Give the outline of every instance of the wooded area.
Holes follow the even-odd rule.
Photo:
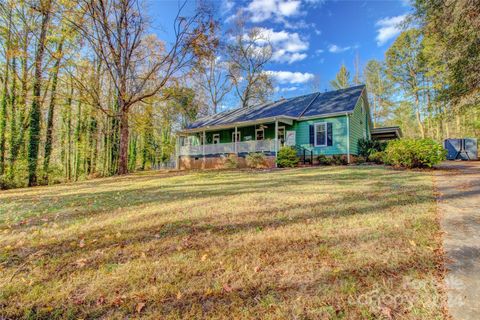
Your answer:
[[[223,101],[228,94],[236,96],[238,106],[246,107],[268,100],[273,93],[274,83],[265,68],[272,56],[270,41],[258,28],[248,28],[240,14],[229,31],[220,23],[209,6],[201,4],[191,16],[184,16],[181,7],[174,22],[173,41],[165,41],[149,31],[148,19],[141,0],[33,0],[25,1],[5,0],[0,3],[0,35],[2,48],[0,54],[0,189],[72,181],[92,177],[113,175],[160,167],[169,162],[175,149],[174,132],[186,123],[202,115],[219,112]],[[357,60],[353,80],[344,65],[332,84],[333,89],[363,82],[367,83],[375,125],[400,125],[407,137],[431,137],[437,140],[455,136],[477,136],[480,132],[479,106],[480,56],[479,50],[480,6],[477,1],[457,0],[446,5],[443,1],[416,0],[415,12],[405,26],[405,30],[386,53],[385,61],[368,61],[363,69]]]

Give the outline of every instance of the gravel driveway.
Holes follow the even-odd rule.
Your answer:
[[[480,162],[444,162],[437,171],[436,182],[439,193],[439,207],[441,211],[441,226],[444,232],[444,247],[447,259],[446,267],[448,271],[445,279],[447,292],[448,308],[454,320],[461,319],[480,319]]]

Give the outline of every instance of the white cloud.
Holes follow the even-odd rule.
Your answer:
[[[245,10],[251,14],[251,22],[256,23],[265,21],[273,18],[278,19],[294,16],[300,14],[301,0],[252,0],[246,8]]]
[[[235,4],[236,3],[232,0],[225,0],[223,1],[222,1],[221,5],[223,13],[224,14],[228,13],[229,12],[234,8]]]
[[[308,73],[295,72],[285,71],[266,71],[267,74],[274,78],[274,80],[281,84],[301,84],[305,83],[314,79],[314,74]]]
[[[351,47],[350,46],[342,47],[339,46],[334,44],[332,44],[328,46],[328,51],[332,53],[339,53],[347,51],[351,49]]]
[[[309,47],[309,42],[306,40],[301,38],[298,33],[291,33],[284,30],[279,31],[275,31],[272,29],[263,28],[259,28],[262,36],[269,40],[273,48],[272,60],[277,62],[290,64],[294,62],[304,60],[307,56],[306,52]]]
[[[282,88],[277,86],[274,90],[276,91],[274,92],[286,92],[295,91],[299,89],[297,86],[285,87]]]
[[[322,49],[318,49],[314,51],[316,52],[315,53],[318,55],[324,52],[324,50]]]
[[[399,15],[401,16],[390,17],[384,18],[376,22],[376,26],[378,27],[377,34],[376,38],[378,47],[384,44],[389,40],[397,36],[401,31],[401,25],[406,19],[407,15]]]
[[[299,29],[309,29],[314,28],[316,27],[315,23],[307,23],[305,20],[301,19],[302,20],[292,22],[285,19],[281,19],[277,22],[279,22],[283,23],[284,27],[288,29],[298,30]]]

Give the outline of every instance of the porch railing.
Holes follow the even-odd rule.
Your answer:
[[[179,151],[182,156],[202,156],[204,151],[206,155],[216,154],[220,154],[235,153],[235,143],[221,143],[217,144],[205,144],[205,152],[202,145],[192,146],[181,146]],[[236,152],[239,153],[262,152],[275,152],[275,140],[271,139],[269,140],[247,141],[238,142]],[[280,148],[280,142],[279,140],[277,150],[281,149]]]

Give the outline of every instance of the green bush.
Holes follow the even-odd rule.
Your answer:
[[[297,152],[294,147],[286,146],[280,149],[277,155],[277,165],[280,167],[294,167],[298,164],[299,160],[297,156]]]
[[[317,158],[319,164],[322,165],[331,165],[332,163],[332,158],[328,157],[324,155],[319,155]]]
[[[366,162],[366,158],[362,156],[356,156],[358,157],[354,157],[353,162],[356,164],[362,164]]]
[[[370,159],[370,157],[373,153],[378,152],[384,151],[387,145],[387,143],[379,141],[373,140],[364,139],[360,139],[358,142],[358,149],[359,155],[363,157],[368,161],[374,161]]]
[[[253,153],[249,153],[246,157],[246,163],[248,167],[253,168],[262,168],[267,167],[266,158],[264,154],[259,152],[251,152]]]
[[[234,155],[230,155],[225,159],[224,163],[224,167],[230,169],[238,168],[238,160],[236,156]]]
[[[394,140],[389,142],[385,151],[384,160],[386,164],[410,168],[432,167],[434,165],[439,163],[446,158],[446,152],[440,144],[431,139],[403,139],[399,140]]]
[[[371,161],[377,164],[381,164],[384,163],[385,152],[379,151],[375,151],[377,152],[373,152],[368,158],[369,158],[369,161]]]
[[[347,165],[348,163],[347,158],[341,155],[333,155],[332,158],[332,163],[335,165]]]

